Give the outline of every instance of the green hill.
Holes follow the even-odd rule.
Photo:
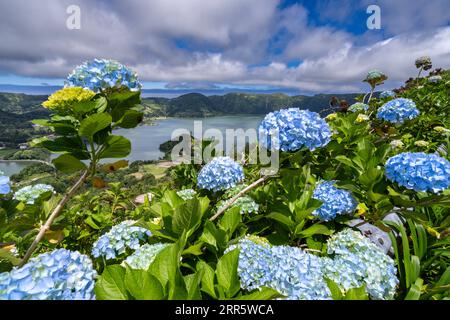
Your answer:
[[[151,98],[144,99],[143,103],[147,108],[146,112],[147,116],[159,117],[163,116],[170,117],[195,117],[230,114],[265,114],[272,111],[288,107],[297,107],[301,109],[308,109],[312,111],[319,111],[328,107],[330,99],[334,96],[341,100],[345,100],[350,104],[354,103],[358,94],[320,94],[312,96],[290,96],[283,94],[258,94],[232,93],[224,95],[207,96],[197,93],[190,93],[173,99]]]

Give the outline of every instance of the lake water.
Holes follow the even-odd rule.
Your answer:
[[[115,131],[115,134],[122,135],[129,139],[132,144],[132,153],[126,158],[131,161],[142,160],[157,160],[164,155],[159,149],[159,145],[171,139],[172,132],[178,129],[184,129],[193,132],[195,121],[201,121],[202,133],[203,135],[207,129],[216,129],[221,131],[225,138],[226,129],[256,129],[265,115],[242,115],[238,116],[234,115],[232,116],[219,116],[203,118],[172,118],[157,120],[153,126],[141,126],[131,129],[122,129]]]
[[[36,162],[31,161],[6,161],[0,160],[0,171],[2,171],[6,176],[10,176],[21,171],[24,168]]]
[[[203,118],[170,118],[155,121],[155,125],[149,126],[141,126],[131,129],[121,129],[114,132],[116,134],[125,136],[132,142],[132,152],[127,158],[130,162],[138,160],[157,160],[164,155],[159,149],[159,145],[171,139],[172,132],[178,129],[184,129],[193,132],[195,121],[201,121],[202,130],[202,134],[209,129],[216,129],[221,131],[225,138],[226,129],[257,129],[264,115],[234,115],[232,116],[219,116]],[[0,170],[9,176],[18,172],[33,162],[0,161]]]

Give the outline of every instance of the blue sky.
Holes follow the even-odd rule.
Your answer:
[[[360,0],[331,0],[309,1],[274,0],[127,0],[59,0],[1,0],[0,8],[0,84],[33,85],[62,85],[65,77],[75,66],[86,60],[96,58],[110,58],[118,60],[136,70],[146,89],[220,90],[224,89],[273,90],[310,94],[324,92],[358,92],[367,88],[361,81],[369,69],[378,68],[389,75],[384,88],[394,88],[416,73],[413,60],[422,55],[430,55],[436,67],[450,68],[450,12],[447,0]],[[381,30],[369,30],[366,25],[368,5],[378,5],[381,10]],[[78,5],[81,11],[81,30],[69,30],[66,26],[68,5]]]

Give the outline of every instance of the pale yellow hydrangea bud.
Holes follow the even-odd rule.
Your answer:
[[[450,129],[444,128],[446,127],[438,126],[433,128],[435,129],[434,130],[440,133],[446,134],[450,134]]]
[[[46,108],[53,110],[62,111],[67,111],[68,108],[75,103],[83,102],[91,100],[95,95],[93,91],[81,88],[82,87],[68,87],[57,91],[50,96],[47,101],[45,101],[42,105]]]
[[[157,217],[152,219],[152,223],[156,225],[160,225],[162,220],[162,219],[161,217]]]
[[[335,120],[337,117],[337,113],[333,113],[328,115],[327,115],[325,119],[331,121]]]
[[[414,144],[417,146],[421,147],[425,147],[429,146],[429,142],[422,140],[418,140],[417,142],[416,140]]]
[[[245,238],[257,244],[264,245],[270,245],[269,241],[266,238],[257,236],[252,234],[248,235],[246,235]]]
[[[390,146],[394,148],[398,148],[400,149],[404,147],[404,145],[402,141],[400,140],[393,140],[392,142],[391,140]]]
[[[369,120],[370,119],[369,116],[368,116],[364,114],[359,114],[356,120],[357,123],[361,123]]]

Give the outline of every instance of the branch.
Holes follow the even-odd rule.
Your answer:
[[[265,176],[257,180],[242,190],[235,196],[228,201],[227,204],[217,211],[217,213],[208,220],[213,221],[216,219],[223,213],[231,207],[237,200],[238,199],[251,190],[261,184],[269,178],[272,176]]]
[[[18,266],[19,268],[23,266],[29,259],[35,250],[37,246],[44,236],[46,231],[49,230],[54,220],[58,217],[66,203],[67,203],[74,194],[81,186],[85,181],[88,175],[89,171],[85,170],[79,179],[72,187],[64,196],[55,208],[43,226],[41,227],[39,232],[35,239],[27,251],[25,255],[22,260]]]

